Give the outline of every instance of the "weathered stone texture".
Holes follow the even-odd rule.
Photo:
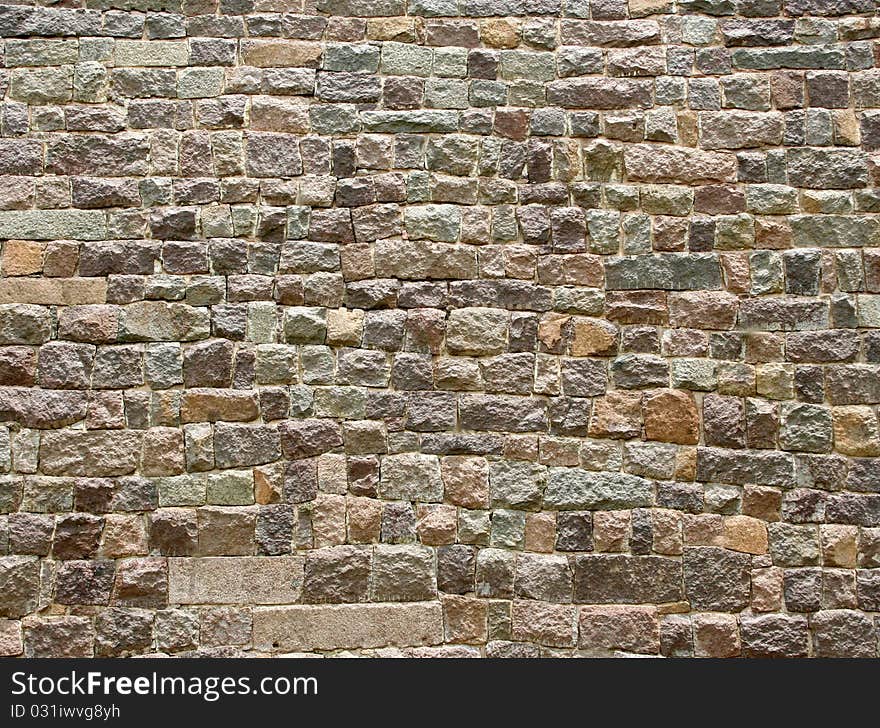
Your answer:
[[[0,127],[0,657],[117,657],[147,654],[513,656],[877,657],[880,580],[880,30],[874,0],[312,0],[306,2],[94,1],[3,5]]]

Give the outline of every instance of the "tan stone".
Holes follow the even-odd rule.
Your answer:
[[[660,630],[657,609],[651,606],[605,605],[583,607],[580,612],[578,646],[592,654],[601,655],[615,650],[644,654],[657,654],[660,649]]]
[[[733,328],[736,322],[738,307],[738,297],[733,294],[722,291],[689,291],[679,293],[671,292],[668,297],[670,315],[670,324],[680,328],[726,330]]]
[[[319,548],[340,545],[345,543],[346,533],[346,500],[343,495],[320,494],[313,503],[312,514],[312,529],[315,548]]]
[[[480,457],[451,455],[441,458],[441,472],[444,485],[445,499],[452,504],[467,508],[476,509],[488,507],[489,503],[489,479],[488,465],[485,459]]]
[[[441,605],[438,601],[431,602],[352,604],[313,606],[258,607],[253,612],[253,640],[255,648],[264,651],[326,650],[369,648],[396,646],[438,645],[443,642],[443,622]]]
[[[782,498],[782,492],[778,489],[766,486],[748,485],[743,487],[742,506],[742,514],[766,521],[778,521],[780,517]]]
[[[872,457],[880,455],[880,426],[876,412],[869,406],[846,406],[832,408],[834,441],[834,446],[837,451],[846,455],[861,457]]]
[[[747,516],[737,516],[724,517],[722,539],[722,545],[726,548],[737,551],[753,554],[767,554],[768,540],[766,524],[761,520]]]
[[[754,569],[751,573],[752,586],[751,607],[753,611],[760,612],[778,611],[782,607],[783,587],[783,569],[776,567]]]
[[[334,453],[326,453],[317,457],[317,479],[319,492],[343,495],[348,491],[348,478],[346,455]]]
[[[616,350],[618,329],[614,324],[600,319],[574,318],[573,333],[570,349],[571,355],[575,357],[596,356],[605,356],[614,354]]]
[[[696,477],[697,449],[693,447],[680,447],[676,453],[675,470],[675,479],[681,481],[693,481]]]
[[[574,647],[577,633],[576,623],[577,619],[577,609],[569,605],[553,604],[536,601],[518,601],[513,601],[512,612],[512,635],[514,640],[532,642],[553,647]]]
[[[254,130],[299,133],[307,133],[310,127],[308,112],[309,107],[305,99],[298,97],[285,97],[253,96],[251,102],[251,123],[250,128]]]
[[[22,651],[21,623],[17,620],[2,619],[0,622],[0,657],[8,657],[20,655]]]
[[[662,390],[646,396],[644,402],[645,435],[647,439],[680,444],[696,444],[699,440],[699,416],[696,404],[692,396],[686,392],[674,390]]]
[[[828,566],[850,568],[855,568],[857,564],[858,548],[858,528],[854,526],[830,524],[821,524],[820,531],[823,559],[823,565]]]
[[[842,146],[857,146],[861,143],[860,128],[859,120],[856,114],[851,110],[836,109],[832,111],[832,121],[834,133],[835,144]]]
[[[453,595],[443,595],[442,600],[445,635],[446,642],[473,644],[485,643],[487,637],[487,622],[488,604],[485,600],[472,597]]]
[[[42,269],[42,262],[45,243],[36,241],[18,240],[8,240],[3,248],[2,263],[0,267],[4,276],[24,276],[39,273]]]
[[[515,48],[519,42],[519,22],[512,19],[492,18],[483,21],[480,28],[480,37],[483,43],[488,46],[494,48]]]
[[[236,421],[249,421],[257,418],[259,410],[255,393],[247,391],[216,389],[199,389],[195,388],[186,390],[183,394],[181,402],[181,420],[186,423],[197,422]]]
[[[422,24],[422,18],[404,17],[380,17],[378,18],[368,18],[367,23],[367,39],[381,41],[410,42],[418,42]]]
[[[526,518],[524,542],[526,551],[548,553],[554,551],[556,538],[556,519],[554,513],[528,513]]]
[[[651,511],[652,519],[653,551],[660,554],[669,555],[680,555],[682,551],[682,520],[681,515],[678,511],[663,509],[655,509]]]
[[[694,615],[693,620],[694,641],[695,655],[699,657],[720,658],[727,658],[739,656],[741,647],[737,619],[735,615],[729,614],[707,613]]]
[[[253,468],[254,486],[254,495],[256,504],[263,505],[281,502],[283,490],[283,468],[281,464],[276,463]]]
[[[110,559],[145,555],[149,554],[149,541],[143,516],[139,515],[115,514],[106,514],[102,534],[101,555]]]
[[[242,62],[246,65],[261,67],[317,67],[322,53],[322,48],[319,43],[293,40],[242,40],[241,45]]]
[[[641,392],[619,391],[611,391],[605,396],[594,399],[592,413],[588,429],[589,435],[594,437],[627,438],[638,437],[641,432],[641,424],[642,396]]]
[[[160,476],[181,474],[185,471],[184,447],[184,440],[183,431],[177,428],[167,427],[157,427],[146,430],[142,442],[141,472],[148,476]]]
[[[721,544],[723,536],[723,517],[716,514],[683,514],[683,535],[685,546],[717,546]]]
[[[538,338],[548,351],[555,351],[563,339],[563,327],[567,324],[571,317],[566,315],[551,312],[544,315],[539,322],[538,331]]]
[[[173,604],[288,604],[298,601],[301,592],[303,577],[303,557],[297,556],[276,556],[240,557],[168,558],[169,602]]]
[[[361,342],[364,319],[364,312],[360,310],[335,309],[327,311],[327,344],[332,345],[359,346]]]
[[[102,303],[106,301],[107,280],[103,278],[9,278],[0,280],[0,304],[15,303],[35,303],[45,305],[68,305]]]
[[[671,8],[671,0],[628,0],[628,4],[630,15],[632,18],[641,17],[668,12]]]
[[[420,504],[417,508],[417,531],[420,541],[427,545],[441,545],[454,543],[456,538],[457,516],[457,509],[453,506],[441,504]]]
[[[629,537],[630,523],[630,511],[596,511],[593,515],[593,538],[595,552],[619,552],[627,550]]]
[[[382,502],[375,499],[363,497],[348,497],[347,502],[348,543],[374,543],[379,541],[381,532]]]

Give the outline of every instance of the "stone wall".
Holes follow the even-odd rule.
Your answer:
[[[0,152],[0,653],[26,656],[283,653],[525,656],[636,653],[684,656],[876,656],[880,605],[880,99],[880,20],[873,0],[88,0],[0,6],[2,114]]]

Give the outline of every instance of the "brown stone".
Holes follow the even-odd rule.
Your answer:
[[[758,612],[768,612],[780,610],[782,604],[783,588],[783,569],[776,567],[767,567],[769,568],[754,569],[751,573],[752,590],[751,603],[752,610]]]
[[[720,658],[737,657],[740,653],[740,643],[738,625],[736,616],[731,614],[706,613],[694,615],[693,622],[695,655],[699,657]]]
[[[594,437],[627,438],[637,437],[641,434],[642,394],[637,392],[619,391],[612,391],[605,396],[594,399],[593,409],[588,430],[589,434]]]
[[[183,394],[181,405],[181,418],[183,422],[248,421],[256,419],[259,411],[256,393],[233,390],[217,389],[188,389]]]
[[[476,509],[488,507],[490,498],[489,487],[489,475],[488,464],[484,458],[468,456],[451,455],[441,459],[441,473],[444,486],[444,498],[451,503],[466,508]]]
[[[681,391],[671,390],[663,390],[646,395],[644,402],[645,435],[647,439],[680,444],[696,444],[699,440],[699,414],[692,395]]]
[[[514,640],[532,642],[554,647],[574,647],[577,630],[576,626],[577,612],[576,608],[570,605],[552,604],[536,601],[518,601],[513,601],[512,614],[512,634]]]
[[[485,642],[487,638],[487,624],[488,604],[486,600],[478,599],[473,597],[454,595],[444,595],[442,599],[445,641],[454,643],[477,644]]]
[[[590,606],[581,608],[579,620],[579,637],[578,644],[581,649],[597,655],[616,650],[645,654],[657,654],[660,649],[660,628],[658,615],[656,607],[640,606],[606,605],[608,606]]]
[[[766,486],[750,485],[745,485],[743,489],[742,504],[742,514],[766,521],[778,521],[780,517],[782,498],[782,492],[778,489]]]

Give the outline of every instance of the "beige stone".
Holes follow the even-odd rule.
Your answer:
[[[381,532],[382,502],[375,499],[363,497],[348,497],[347,502],[347,517],[348,539],[349,543],[374,543],[379,541]]]
[[[10,657],[22,654],[22,647],[21,624],[18,620],[1,619],[0,622],[0,657]]]
[[[42,261],[45,244],[37,241],[15,240],[8,240],[3,248],[2,263],[0,267],[4,276],[24,276],[39,273],[42,269]]]
[[[761,520],[747,516],[737,516],[724,517],[723,525],[722,544],[727,549],[753,554],[766,554],[768,547],[768,538],[766,524]]]
[[[319,548],[344,544],[346,536],[346,499],[342,495],[320,494],[314,502],[312,510],[312,529],[315,548]]]
[[[9,278],[0,280],[0,304],[11,303],[35,303],[45,305],[67,305],[105,303],[106,299],[107,281],[102,278]]]
[[[115,514],[106,514],[102,535],[101,554],[107,558],[121,558],[129,556],[140,556],[149,554],[149,541],[143,516],[139,515]]]
[[[854,526],[831,524],[821,524],[820,529],[821,542],[824,566],[830,566],[854,569],[857,565],[858,547],[858,528]]]
[[[742,514],[766,521],[778,521],[780,517],[782,494],[779,489],[767,486],[746,485],[743,489],[742,504]]]
[[[281,502],[283,491],[283,465],[279,463],[267,464],[253,469],[254,487],[254,498],[256,503],[262,505]]]
[[[751,607],[754,612],[769,612],[781,609],[783,593],[783,582],[784,570],[778,567],[767,567],[769,568],[754,569],[751,573],[752,586]]]
[[[257,418],[259,411],[255,392],[245,391],[217,389],[201,389],[195,388],[186,390],[183,394],[181,405],[181,418],[183,422],[249,421]]]
[[[445,635],[446,642],[473,644],[485,643],[487,637],[487,622],[488,604],[486,600],[466,596],[452,595],[444,595],[442,600]]]
[[[493,18],[482,21],[480,29],[480,37],[484,44],[493,48],[515,48],[519,42],[519,22],[513,19],[499,18]]]
[[[542,317],[538,327],[538,338],[548,351],[555,351],[559,345],[563,338],[563,328],[572,317],[555,313],[548,313]]]
[[[322,53],[322,48],[319,43],[293,40],[242,40],[241,45],[242,60],[245,64],[258,67],[317,67]]]
[[[605,396],[594,399],[592,413],[588,430],[589,434],[594,437],[628,438],[637,437],[641,432],[642,420],[641,416],[642,404],[642,396],[641,392],[617,391],[611,391]]]
[[[254,130],[296,133],[306,133],[309,129],[308,105],[305,99],[298,97],[284,97],[254,96],[251,101],[251,123],[250,128]]]
[[[612,323],[598,319],[575,318],[573,324],[573,332],[570,350],[573,357],[606,356],[616,352],[618,328]]]
[[[303,574],[303,557],[297,556],[169,558],[169,601],[173,604],[288,604],[298,601],[302,588]]]
[[[526,515],[525,534],[525,547],[527,551],[547,553],[554,551],[556,538],[556,519],[554,513],[530,513]]]
[[[484,458],[480,457],[452,455],[441,458],[441,471],[444,487],[445,500],[462,507],[474,509],[489,507],[489,475],[488,464]]]
[[[578,646],[589,653],[599,655],[616,650],[645,654],[657,654],[660,648],[660,630],[657,609],[651,606],[605,605],[583,607],[580,612]]]
[[[683,538],[686,546],[717,546],[721,544],[723,537],[723,517],[716,514],[683,514]]]
[[[846,455],[861,457],[872,457],[880,455],[880,424],[876,413],[871,407],[865,406],[834,407],[832,411],[833,423],[834,446],[837,451]]]
[[[652,517],[653,549],[656,553],[667,555],[678,555],[682,553],[682,520],[680,512],[664,509],[655,509],[651,511]]]
[[[532,642],[552,647],[574,647],[577,634],[577,609],[571,605],[553,604],[543,602],[518,600],[513,602],[512,613],[512,635],[514,640]]]
[[[630,522],[630,511],[596,511],[593,515],[593,531],[594,549],[598,552],[619,552],[627,549],[629,536]]]
[[[442,611],[439,601],[429,602],[353,604],[310,606],[257,607],[253,615],[253,639],[255,648],[264,651],[326,650],[431,645],[442,644],[444,635]]]
[[[454,506],[439,504],[420,504],[417,508],[417,532],[421,543],[434,546],[454,543],[456,538],[457,510]]]

